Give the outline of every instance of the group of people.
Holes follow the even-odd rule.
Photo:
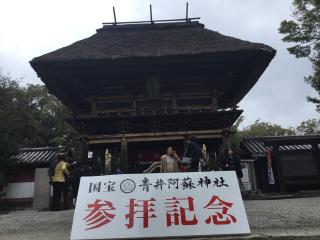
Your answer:
[[[201,165],[201,160],[205,159],[207,158],[201,150],[201,148],[196,138],[194,137],[188,137],[186,140],[186,149],[184,154],[181,159],[174,150],[173,147],[168,147],[165,155],[161,156],[161,172],[179,172],[181,171],[186,172],[198,172]],[[218,166],[219,170],[226,171],[235,171],[240,182],[243,175],[239,157],[236,155],[234,150],[232,147],[228,147],[224,153],[218,159]]]
[[[48,171],[51,184],[53,188],[53,197],[51,210],[56,211],[60,210],[60,205],[61,197],[63,194],[64,209],[68,209],[70,206],[71,199],[74,206],[77,197],[81,176],[87,176],[94,175],[90,171],[90,167],[88,168],[81,164],[73,161],[71,157],[62,153],[58,155],[58,159],[51,164]],[[161,158],[161,172],[198,172],[202,166],[204,167],[208,157],[201,149],[200,145],[195,137],[187,137],[186,142],[186,149],[182,157],[180,158],[173,147],[168,147],[166,153]],[[218,164],[219,170],[228,171],[235,171],[240,183],[243,176],[239,157],[235,153],[234,148],[229,147],[222,156],[218,157]],[[117,171],[116,174],[120,174]]]
[[[75,161],[71,157],[64,153],[60,153],[56,161],[52,162],[48,170],[49,177],[51,185],[53,189],[53,195],[51,207],[51,211],[57,211],[61,210],[60,205],[61,198],[63,194],[64,210],[69,209],[72,201],[73,207],[77,198],[80,181],[81,176],[88,176],[92,175],[89,167],[87,167]]]

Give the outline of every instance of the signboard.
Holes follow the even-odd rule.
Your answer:
[[[105,239],[167,237],[220,235],[231,234],[249,234],[250,230],[237,179],[235,172],[230,171],[226,172],[221,171],[215,172],[173,173],[147,174],[129,174],[87,177],[82,177],[72,226],[71,239]]]

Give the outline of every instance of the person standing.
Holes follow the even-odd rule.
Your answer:
[[[172,147],[168,147],[165,155],[161,156],[161,172],[180,172],[179,165],[180,159],[177,154],[173,149]]]
[[[192,136],[187,136],[186,139],[186,150],[184,156],[182,160],[182,164],[184,164],[184,166],[185,170],[189,172],[198,172],[199,168],[199,161],[202,154],[200,146],[196,137]],[[189,159],[189,161],[185,163],[183,161],[183,159]]]
[[[58,161],[55,167],[54,173],[52,178],[53,192],[53,197],[52,210],[54,211],[58,211],[60,210],[60,206],[61,194],[63,194],[64,202],[64,209],[68,209],[68,190],[66,182],[66,178],[69,176],[69,172],[67,168],[67,164],[65,160],[65,155],[63,154],[59,154],[58,159]]]
[[[72,199],[72,203],[75,208],[75,206],[77,197],[80,183],[81,175],[82,177],[83,172],[82,165],[81,167],[80,163],[75,161],[71,164],[70,165],[70,171],[69,171],[71,187]]]
[[[236,155],[234,150],[232,147],[228,147],[227,149],[221,158],[219,162],[220,162],[220,166],[221,170],[226,171],[235,171],[239,182],[240,185],[241,183],[241,179],[243,176],[243,175],[240,162],[240,158]]]

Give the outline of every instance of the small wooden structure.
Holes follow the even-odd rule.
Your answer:
[[[195,135],[201,143],[206,144],[213,157],[232,133],[229,129],[243,111],[236,106],[239,102],[254,85],[275,55],[275,50],[263,44],[253,43],[222,35],[217,32],[206,29],[204,25],[187,17],[185,20],[139,22],[106,24],[92,36],[55,51],[33,59],[30,63],[50,92],[59,98],[74,113],[68,120],[80,134],[84,144],[91,151],[98,168],[97,174],[107,172],[105,157],[106,148],[112,156],[112,171],[119,169],[123,172],[140,172],[148,166],[139,167],[144,163],[148,165],[158,160],[168,146],[173,145],[181,155],[184,147],[184,135],[189,134]]]
[[[5,191],[4,200],[9,203],[21,204],[23,205],[32,203],[34,195],[35,182],[36,174],[35,175],[36,169],[43,168],[48,168],[52,161],[56,160],[59,154],[60,153],[65,151],[65,147],[44,147],[40,148],[21,148],[17,154],[11,158],[16,161],[17,165],[13,171],[7,173],[8,177]],[[45,182],[49,187],[49,179]],[[47,171],[45,175],[48,179]]]
[[[255,164],[256,174],[259,188],[264,192],[277,191],[283,192],[290,191],[296,191],[306,189],[320,189],[320,160],[319,153],[320,135],[310,135],[308,136],[292,136],[270,137],[260,137],[243,139],[241,146],[243,150],[247,153],[249,157],[256,159]],[[268,182],[267,167],[267,158],[266,153],[269,148],[271,150],[273,171],[275,176],[275,184],[270,185]]]

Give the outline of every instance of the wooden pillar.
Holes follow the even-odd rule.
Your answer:
[[[88,160],[88,140],[85,138],[81,138],[81,150],[80,148],[81,153],[80,160],[83,162],[87,162]]]
[[[104,155],[103,146],[101,145],[95,145],[91,147],[93,154],[93,158],[94,174],[97,175],[102,175],[103,173],[102,165],[104,161]]]
[[[213,109],[217,109],[218,107],[218,97],[222,94],[217,91],[215,89],[213,92],[212,90],[211,97],[211,105]]]
[[[129,169],[128,168],[128,150],[127,141],[126,137],[122,137],[121,142],[121,152],[120,163],[120,167],[121,171],[126,172],[124,173],[128,173]]]
[[[281,194],[282,193],[286,192],[285,185],[285,180],[283,174],[283,169],[282,165],[281,158],[279,150],[279,146],[278,145],[274,145],[273,148],[273,154],[276,165],[277,173],[277,179],[279,184],[280,190]]]
[[[218,148],[216,149],[212,149],[212,151],[210,151],[209,156],[209,171],[218,171],[219,169],[219,160],[220,154],[217,152]]]
[[[89,99],[89,101],[91,105],[91,113],[92,115],[97,116],[97,114],[98,110],[97,112],[96,97],[94,96],[90,96]]]
[[[132,100],[133,115],[136,115],[137,113],[137,102],[135,96]]]
[[[114,147],[116,148],[112,151],[111,166],[111,172],[112,174],[115,173],[120,166],[121,150],[121,148],[119,152],[119,147]]]
[[[320,177],[320,158],[318,144],[317,142],[313,143],[312,144],[312,150],[313,158],[318,168],[318,174]]]
[[[99,175],[105,175],[105,147],[104,145],[100,145],[99,148],[98,153],[100,161],[99,164],[100,164],[99,167]]]
[[[98,175],[98,168],[97,164],[98,160],[97,147],[96,145],[90,145],[90,151],[92,151],[92,157],[90,162],[91,168],[92,166],[92,171],[93,175]]]
[[[172,105],[173,113],[177,113],[178,112],[177,107],[176,97],[177,96],[173,95],[172,100]]]
[[[231,145],[231,143],[230,134],[228,130],[227,130],[223,132],[222,139],[222,145],[221,145],[219,150],[219,154],[223,153],[227,148],[228,147],[232,146]]]
[[[210,104],[212,104],[212,108],[215,109],[219,108],[218,107],[218,103],[217,98],[214,94],[211,99],[212,103]]]

